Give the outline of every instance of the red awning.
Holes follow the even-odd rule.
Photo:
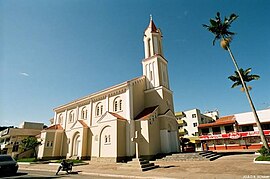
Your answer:
[[[236,132],[223,134],[213,135],[205,135],[199,136],[200,140],[218,139],[237,139],[241,137],[248,137],[255,136],[259,136],[259,131],[250,131],[246,132]],[[264,134],[266,135],[270,135],[270,130],[264,130]]]

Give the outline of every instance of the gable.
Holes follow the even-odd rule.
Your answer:
[[[97,122],[97,123],[101,123],[117,120],[126,120],[125,118],[120,115],[116,113],[110,112],[106,111],[108,112],[105,112],[102,116]]]
[[[70,128],[71,129],[86,128],[88,127],[86,123],[85,122],[81,120],[77,120]]]

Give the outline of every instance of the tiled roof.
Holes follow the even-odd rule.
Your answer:
[[[235,124],[236,122],[235,118],[232,114],[232,116],[228,116],[222,117],[218,119],[214,122],[211,123],[201,124],[197,127],[199,128],[203,128],[208,127],[218,126],[231,124]]]
[[[117,113],[109,112],[109,113],[118,119],[125,120],[127,120],[125,118],[118,114]]]
[[[53,125],[46,128],[43,130],[60,130],[58,129],[62,130],[63,129],[61,125],[59,124],[55,124],[57,125]]]
[[[135,120],[140,120],[138,119],[147,120],[149,117],[155,110],[158,106],[152,106],[154,107],[150,107],[146,108],[140,113],[135,117]]]

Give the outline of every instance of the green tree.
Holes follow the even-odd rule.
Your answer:
[[[233,21],[234,21],[239,17],[235,14],[231,14],[229,18],[225,17],[223,22],[222,20],[218,11],[214,19],[210,19],[210,23],[209,25],[203,24],[203,28],[204,27],[209,31],[214,34],[215,37],[213,41],[213,45],[215,45],[215,40],[220,40],[220,44],[222,48],[228,51],[235,67],[238,75],[240,79],[242,86],[243,87],[245,92],[251,108],[254,115],[255,120],[260,134],[261,140],[266,149],[270,152],[269,147],[261,126],[260,120],[259,119],[254,105],[243,77],[241,74],[240,70],[230,48],[230,44],[232,40],[232,36],[236,34],[235,33],[230,31],[229,30]]]
[[[30,137],[30,136],[22,140],[22,144],[21,144],[24,151],[31,150],[35,151],[34,152],[34,157],[37,158],[37,154],[36,147],[42,143],[38,141],[37,140],[35,137]]]
[[[249,74],[251,72],[251,68],[249,68],[245,70],[244,70],[241,68],[240,67],[239,71],[243,78],[243,80],[245,83],[249,82],[253,80],[257,80],[261,77],[259,75],[255,75]],[[244,89],[239,75],[237,71],[235,71],[235,74],[228,77],[230,80],[234,82],[231,88],[234,88],[241,85],[243,87],[241,88],[244,92]],[[251,90],[251,86],[248,86],[248,90]]]

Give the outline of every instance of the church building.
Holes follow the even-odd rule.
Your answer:
[[[96,160],[103,160],[116,162],[125,161],[134,157],[154,158],[158,154],[165,154],[179,151],[178,136],[178,124],[174,113],[173,94],[170,89],[168,71],[168,62],[163,55],[162,40],[162,33],[155,25],[151,17],[150,22],[144,33],[143,39],[144,43],[145,57],[142,61],[143,75],[78,99],[62,105],[54,109],[55,114],[53,124],[49,127],[41,131],[40,138],[43,144],[39,146],[38,154],[38,158],[72,158]]]

